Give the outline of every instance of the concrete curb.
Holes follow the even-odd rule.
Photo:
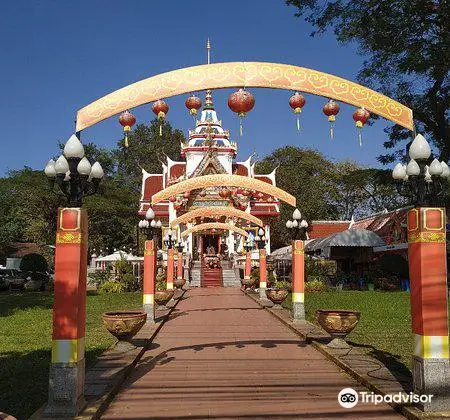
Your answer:
[[[144,345],[135,347],[134,349],[130,349],[130,354],[137,350],[137,354],[131,357],[129,362],[118,372],[110,372],[110,382],[105,393],[96,399],[88,400],[87,405],[79,415],[73,418],[73,420],[96,420],[100,418],[119,391],[133,369],[140,360],[163,326],[169,319],[171,314],[188,291],[189,290],[183,289],[181,294],[175,299],[173,304],[165,315],[163,315],[159,323],[154,325],[156,328],[152,331],[150,337],[146,338],[137,337],[136,340],[144,340]],[[46,404],[43,404],[28,420],[67,420],[67,418],[63,419],[58,418],[42,417]],[[116,348],[118,343],[117,343],[100,355],[99,360],[105,354]],[[86,371],[86,375],[95,369],[95,365]]]
[[[368,380],[357,371],[330,352],[326,346],[320,343],[313,338],[309,337],[296,328],[294,323],[287,320],[271,308],[263,304],[256,295],[242,291],[244,294],[256,302],[294,332],[306,341],[310,343],[313,347],[323,354],[326,358],[336,364],[336,365],[355,379],[362,385],[374,392],[381,395],[386,395],[387,393]],[[433,420],[450,418],[450,412],[440,413],[425,413],[418,409],[412,406],[408,406],[394,403],[387,403],[398,412],[402,414],[409,420]],[[307,321],[304,322],[312,326],[310,328],[316,330],[320,328]],[[324,337],[329,336],[325,332]],[[286,311],[284,307],[282,311]]]

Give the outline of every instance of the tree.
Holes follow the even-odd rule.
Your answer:
[[[317,151],[290,146],[286,146],[275,150],[256,165],[256,173],[270,173],[273,169],[278,168],[276,174],[277,186],[295,196],[299,207],[304,215],[308,220],[319,219],[336,219],[339,214],[337,208],[329,203],[328,197],[331,195],[333,175],[333,164]],[[271,238],[272,244],[275,249],[289,242],[289,232],[284,223],[292,217],[292,207],[282,203],[280,207],[281,218],[272,225]]]
[[[40,272],[44,273],[48,268],[47,262],[43,256],[39,254],[34,253],[30,253],[23,256],[20,263],[20,270],[24,272]]]
[[[449,91],[450,87],[449,71],[450,55],[450,2],[437,0],[362,0],[358,1],[344,0],[323,1],[313,0],[287,0],[286,3],[297,8],[296,16],[303,16],[315,29],[312,36],[332,28],[338,41],[343,44],[356,43],[359,47],[359,53],[366,58],[358,75],[359,81],[395,98],[413,110],[417,131],[425,135],[439,151],[440,159],[448,161],[450,157],[450,132],[448,112],[450,103]],[[396,125],[386,129],[390,139],[383,144],[388,149],[393,149],[412,135],[409,131]],[[379,161],[386,165],[404,153],[400,149],[378,157]]]
[[[142,168],[151,173],[162,173],[161,161],[165,162],[167,154],[172,160],[180,160],[180,144],[186,140],[181,130],[173,129],[170,123],[166,121],[163,125],[163,133],[161,137],[159,134],[159,121],[155,118],[149,126],[142,124],[138,125],[129,139],[129,148],[123,148],[123,140],[118,141],[117,149],[113,152],[117,163],[117,176],[127,184],[133,187],[136,191],[140,192],[142,179]]]

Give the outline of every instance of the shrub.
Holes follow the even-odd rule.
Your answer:
[[[32,254],[27,254],[22,257],[20,265],[20,270],[24,272],[46,272],[48,268],[48,264],[46,260],[42,255],[34,253],[30,253]]]
[[[124,284],[116,280],[107,280],[102,284],[98,287],[99,292],[108,293],[120,293],[125,291],[125,287]]]
[[[97,287],[99,286],[110,279],[110,270],[106,269],[105,271],[97,270],[89,274],[89,280],[91,284],[95,284]]]
[[[124,291],[136,291],[140,290],[140,281],[134,276],[133,271],[133,265],[124,259],[121,259],[115,263],[116,273],[117,271],[116,280],[124,284]]]
[[[155,290],[158,291],[163,291],[167,289],[167,285],[165,280],[160,280],[156,282],[155,286]]]
[[[272,287],[276,289],[281,289],[289,291],[292,291],[292,285],[290,282],[286,281],[277,281],[272,284]]]
[[[250,276],[251,278],[255,278],[259,280],[260,275],[260,271],[259,268],[253,268],[251,271]]]
[[[326,286],[324,282],[322,280],[318,279],[312,279],[314,280],[307,281],[305,284],[305,292],[323,292],[326,290]]]

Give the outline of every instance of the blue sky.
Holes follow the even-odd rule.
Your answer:
[[[137,0],[131,1],[16,1],[3,3],[0,18],[1,57],[0,76],[2,83],[0,111],[3,134],[0,158],[0,175],[25,165],[43,169],[47,160],[57,152],[57,141],[67,139],[74,132],[74,120],[77,109],[116,89],[149,76],[174,69],[204,63],[206,58],[205,42],[208,36],[212,39],[212,61],[266,61],[286,63],[312,68],[354,80],[362,62],[354,46],[340,46],[331,34],[315,38],[310,38],[311,27],[301,19],[294,16],[295,9],[285,5],[283,0],[210,2],[164,1]],[[330,141],[327,120],[321,111],[325,98],[306,95],[307,103],[301,116],[303,129],[298,133],[288,102],[291,92],[279,90],[253,89],[257,104],[245,121],[244,136],[239,139],[237,118],[227,107],[226,100],[231,90],[217,91],[214,96],[217,111],[239,146],[238,158],[244,159],[255,150],[261,157],[278,147],[288,144],[315,148],[334,160],[349,158],[367,165],[377,165],[376,156],[384,151],[382,144],[386,137],[382,129],[391,123],[381,119],[364,131],[363,148],[358,147],[356,131],[352,117],[353,107],[343,104],[336,125],[334,141]],[[113,147],[122,134],[117,118],[113,117],[83,132],[83,141],[92,141],[102,147]],[[170,106],[168,118],[172,124],[186,132],[192,125],[192,120],[184,106],[185,95],[167,99]],[[149,104],[133,110],[139,122],[149,122],[153,116]]]

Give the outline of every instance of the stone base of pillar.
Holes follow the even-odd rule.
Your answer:
[[[292,316],[294,321],[304,321],[305,319],[305,312],[304,303],[302,302],[293,302],[292,305]]]
[[[413,356],[413,371],[414,393],[420,395],[433,395],[430,401],[425,403],[421,402],[417,406],[425,412],[441,412],[450,410],[450,404],[449,359],[431,358],[424,359],[417,356]]]
[[[143,311],[147,314],[147,318],[146,323],[155,323],[155,308],[154,304],[144,304],[143,307]]]
[[[52,363],[50,367],[49,382],[49,388],[48,403],[44,410],[43,417],[73,417],[79,414],[86,405],[84,397],[85,369],[85,358],[76,363]]]
[[[259,296],[260,300],[268,301],[268,299],[266,293],[266,288],[264,287],[260,287],[259,290]]]

